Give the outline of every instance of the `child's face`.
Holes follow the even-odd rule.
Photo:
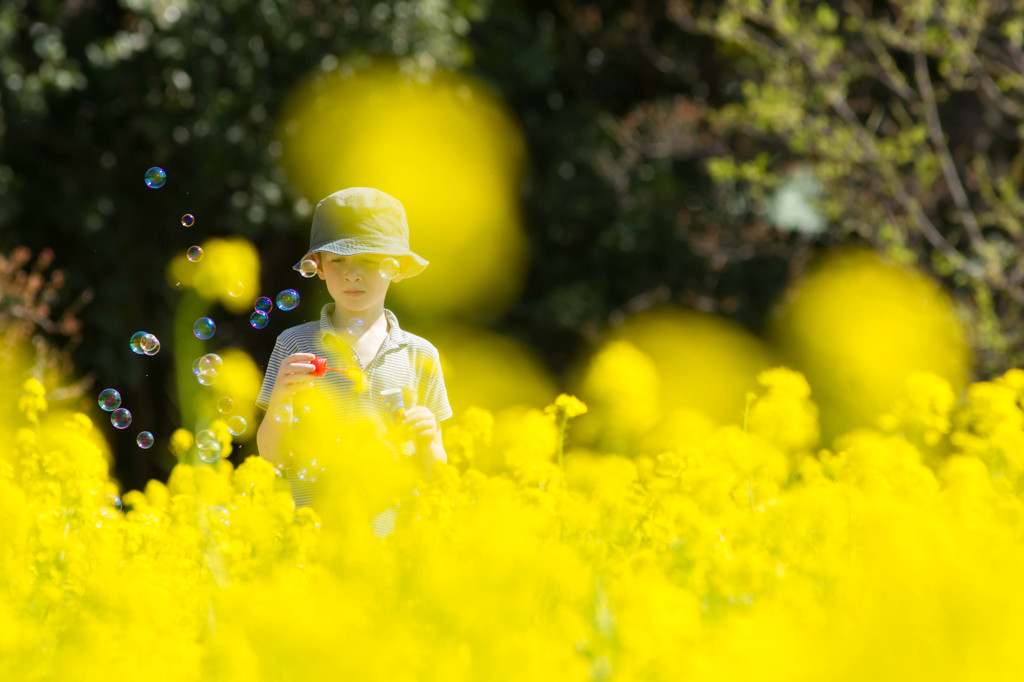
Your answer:
[[[325,281],[330,294],[337,305],[352,313],[366,311],[382,305],[391,280],[379,275],[380,261],[388,256],[377,254],[359,254],[352,256],[341,256],[324,252],[317,252],[311,257],[318,263],[317,274],[319,278]]]

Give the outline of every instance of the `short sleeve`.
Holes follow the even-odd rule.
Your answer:
[[[453,417],[453,411],[449,401],[443,375],[439,361],[434,364],[434,369],[427,384],[427,389],[424,403],[431,411],[435,416],[438,422],[444,421]]]
[[[279,336],[276,341],[266,368],[262,385],[256,401],[256,405],[265,411],[269,406],[271,396],[281,364],[286,357],[296,351],[289,348],[289,343]]]

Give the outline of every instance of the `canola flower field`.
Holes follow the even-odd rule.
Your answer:
[[[123,494],[124,509],[105,502],[120,491],[109,476],[105,441],[86,415],[49,409],[46,388],[28,380],[0,433],[6,443],[0,464],[0,680],[311,680],[709,680],[1020,679],[1024,669],[1024,543],[1024,370],[1011,370],[995,381],[972,384],[961,399],[936,375],[915,374],[904,397],[875,429],[857,429],[820,448],[817,411],[802,375],[780,367],[763,373],[742,424],[678,433],[674,447],[630,458],[561,447],[568,425],[588,407],[562,394],[547,408],[493,414],[471,407],[446,434],[450,459],[415,496],[405,495],[395,532],[374,538],[368,519],[410,486],[409,473],[370,451],[355,459],[318,452],[332,495],[323,509],[294,511],[285,483],[268,462],[253,456],[234,469],[229,462],[178,464],[167,481]],[[481,470],[483,461],[501,461],[499,469]]]

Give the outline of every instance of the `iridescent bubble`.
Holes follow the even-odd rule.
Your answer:
[[[258,329],[262,329],[266,327],[269,321],[269,317],[268,314],[259,310],[255,310],[250,317],[250,323],[253,328]]]
[[[397,276],[400,270],[400,265],[397,259],[391,257],[387,257],[382,260],[379,266],[378,273],[381,278],[388,279],[392,279]]]
[[[316,261],[309,259],[305,259],[300,262],[299,271],[302,276],[306,278],[310,278],[316,275],[317,269]]]
[[[203,251],[201,247],[197,245],[193,245],[188,249],[186,254],[189,261],[194,262],[198,262],[203,256]]]
[[[214,384],[219,375],[217,371],[218,370],[210,369],[200,371],[197,376],[197,380],[201,385],[208,386]]]
[[[273,307],[273,303],[270,298],[264,296],[257,299],[254,305],[255,310],[266,313],[269,313]]]
[[[234,436],[242,435],[246,430],[247,426],[247,422],[243,417],[236,415],[228,419],[227,424],[227,428],[230,434]]]
[[[217,407],[218,411],[222,414],[227,414],[231,412],[233,408],[233,401],[231,397],[225,396],[218,401]]]
[[[220,444],[215,440],[202,443],[197,443],[197,447],[199,458],[203,461],[209,463],[214,463],[220,458],[221,452]]]
[[[156,354],[159,352],[161,345],[159,339],[154,335],[150,333],[145,333],[139,340],[139,347],[145,355],[151,356]]]
[[[181,221],[182,226],[189,227],[193,226],[195,222],[195,218],[193,214],[187,213],[182,216]]]
[[[118,408],[111,413],[111,422],[114,427],[118,429],[124,429],[131,425],[132,419],[131,413],[126,408]]]
[[[216,325],[212,319],[208,317],[202,317],[197,319],[193,328],[194,335],[199,339],[206,340],[210,339],[215,333],[216,329]]]
[[[119,515],[124,507],[121,500],[117,495],[106,495],[101,505],[100,510],[101,515],[107,518],[113,518]]]
[[[142,349],[141,342],[142,338],[148,334],[148,332],[142,331],[137,331],[130,337],[130,347],[134,354],[144,354],[144,350]]]
[[[145,184],[150,188],[155,189],[159,189],[165,184],[167,175],[163,169],[159,167],[150,167],[145,173]]]
[[[215,506],[210,509],[210,520],[225,525],[230,525],[230,510],[223,506]]]
[[[136,441],[139,448],[144,449],[150,449],[154,443],[154,438],[152,433],[148,431],[143,431],[138,434]]]
[[[346,327],[347,333],[354,336],[362,333],[365,327],[365,322],[360,318],[352,318],[348,323]]]
[[[280,292],[276,298],[276,304],[279,309],[283,311],[289,311],[298,306],[300,298],[298,292],[293,289],[287,289]]]
[[[195,437],[195,441],[198,446],[204,443],[212,441],[216,442],[216,436],[212,430],[208,429],[203,429],[196,433]]]
[[[203,371],[210,370],[219,370],[223,362],[219,355],[212,353],[208,353],[201,356],[194,361],[192,368],[193,374],[197,376]]]
[[[314,482],[318,479],[321,469],[315,459],[314,459],[307,462],[301,466],[296,475],[299,480],[310,482]]]
[[[290,405],[285,404],[279,406],[274,412],[274,420],[279,423],[291,423],[293,416],[293,411]]]
[[[237,298],[243,295],[244,291],[244,283],[239,281],[231,285],[228,289],[228,295],[232,297]]]
[[[99,406],[102,410],[110,412],[113,411],[119,407],[121,403],[121,397],[118,391],[111,388],[102,390],[99,395],[98,402]]]

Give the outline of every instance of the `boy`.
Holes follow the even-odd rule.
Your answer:
[[[427,477],[434,462],[447,461],[439,423],[452,416],[436,348],[425,339],[401,330],[394,314],[383,306],[390,282],[415,276],[429,263],[409,249],[408,227],[403,204],[383,191],[367,188],[348,188],[322,199],[315,208],[308,251],[294,267],[298,270],[314,269],[335,302],[324,305],[319,320],[288,328],[277,338],[256,404],[267,413],[257,432],[258,451],[273,464],[286,467],[292,495],[297,507],[313,504],[317,477],[292,464],[285,439],[301,417],[303,392],[314,387],[331,411],[331,431],[326,438],[341,443],[354,432],[352,426],[368,426],[376,438],[408,456],[417,457]],[[395,429],[388,429],[389,414],[381,393],[400,388],[405,410],[398,418],[402,438],[394,438]],[[374,520],[375,532],[386,535],[394,521],[393,508]],[[327,358],[327,367],[343,370],[314,377],[313,357]]]

